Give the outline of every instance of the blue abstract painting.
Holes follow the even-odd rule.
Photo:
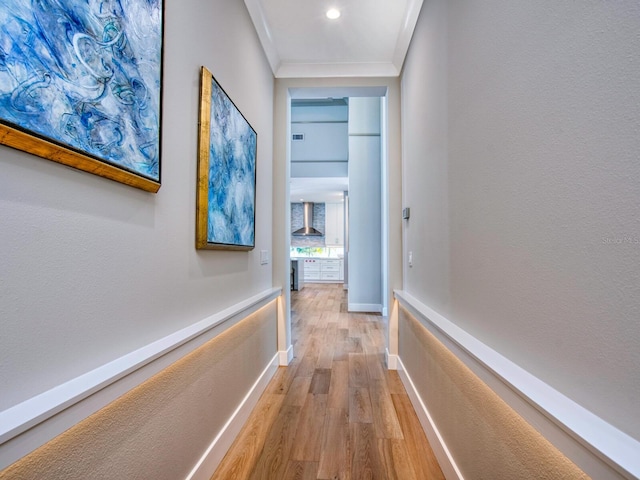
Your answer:
[[[0,0],[0,122],[154,181],[160,180],[160,138],[162,35],[162,0]]]
[[[207,243],[244,247],[254,247],[255,223],[255,201],[257,134],[212,76],[211,81],[211,98],[208,182]]]

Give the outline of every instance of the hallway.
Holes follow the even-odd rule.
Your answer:
[[[299,292],[292,292],[292,332],[295,358],[290,365],[279,369],[215,474],[213,480],[280,479],[444,479],[397,372],[384,368],[385,339],[382,318],[376,315],[346,313],[346,293],[340,284],[310,284]]]

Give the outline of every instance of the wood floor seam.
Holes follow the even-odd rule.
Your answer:
[[[347,309],[347,295],[341,284],[306,284],[302,291],[291,291],[292,342],[295,356],[289,366],[279,368],[213,476],[212,480],[357,480],[365,479],[444,480],[443,475],[397,372],[387,370],[384,362],[386,318],[375,314],[349,313]]]

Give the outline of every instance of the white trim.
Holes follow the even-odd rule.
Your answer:
[[[380,164],[381,172],[381,254],[380,265],[382,277],[382,306],[381,313],[383,317],[388,317],[388,309],[392,294],[389,289],[390,269],[389,259],[390,257],[390,237],[389,233],[390,217],[389,213],[390,207],[389,184],[389,132],[388,95],[380,96],[380,150],[381,160]]]
[[[388,348],[386,349],[385,350],[385,359],[388,371],[389,370],[398,370],[399,368],[399,363],[400,357],[397,355],[393,355],[390,353]]]
[[[282,292],[282,288],[271,288],[194,324],[38,395],[10,408],[0,412],[0,471],[6,467],[105,406],[232,326],[277,298]]]
[[[201,458],[186,478],[186,480],[209,480],[213,475],[230,447],[249,417],[262,394],[278,369],[279,359],[279,354],[276,354],[272,360],[249,391],[238,407],[215,438]]]
[[[273,73],[276,78],[324,78],[347,77],[397,77],[400,72],[400,68],[404,59],[399,57],[403,51],[405,56],[417,19],[417,14],[415,10],[415,4],[421,5],[422,0],[413,0],[404,22],[394,52],[393,59],[388,62],[338,63],[291,63],[283,62],[278,52],[260,0],[244,0],[245,4]]]
[[[394,51],[392,63],[398,71],[402,71],[403,64],[412,38],[423,2],[423,0],[410,0],[409,4],[405,13],[405,17],[403,23],[403,27],[399,34]]]
[[[307,63],[287,62],[283,61],[278,52],[261,0],[244,0],[245,4],[273,73],[276,78],[320,78],[353,77],[396,77],[400,74],[413,34],[423,2],[423,0],[410,0],[407,6],[392,57],[388,61],[374,62],[317,63]]]
[[[273,73],[275,74],[280,67],[281,60],[276,48],[260,1],[258,0],[245,0],[244,2],[251,18],[260,41]]]
[[[353,63],[291,63],[281,62],[278,68],[274,73],[276,78],[318,78],[383,77],[398,77],[400,72],[393,63],[389,62]]]
[[[457,465],[438,429],[414,384],[406,370],[400,357],[396,356],[398,368],[398,373],[404,385],[412,404],[444,475],[447,480],[465,480]]]
[[[395,296],[403,306],[507,403],[580,468],[593,478],[609,478],[621,476],[625,478],[640,478],[640,442],[605,421],[495,351],[450,321],[404,291],[395,291]]]
[[[364,304],[348,303],[348,312],[365,312],[382,313],[382,304]]]
[[[290,345],[288,349],[285,351],[279,351],[279,365],[282,366],[288,366],[293,359],[293,345]]]

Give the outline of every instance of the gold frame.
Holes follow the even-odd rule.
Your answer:
[[[19,118],[5,117],[0,118],[0,144],[70,167],[149,192],[157,193],[161,185],[162,115],[163,94],[163,57],[165,0],[159,0],[157,5],[150,7],[149,33],[158,37],[157,52],[159,56],[156,66],[157,70],[152,72],[152,82],[158,82],[157,105],[149,111],[157,117],[157,126],[153,126],[155,138],[157,134],[157,144],[154,137],[154,146],[157,145],[158,165],[158,171],[148,176],[134,168],[130,168],[112,158],[86,150],[81,143],[69,142],[57,134],[46,133],[46,129],[33,129]],[[39,53],[38,45],[48,41],[38,33],[46,27],[29,25],[30,33],[34,38],[33,52],[27,49],[12,55],[12,61],[25,64],[25,69],[29,71],[30,60]],[[63,76],[69,66],[66,61],[56,66],[51,74],[47,72],[47,65],[43,65],[44,71],[37,70],[39,76],[46,75],[50,77]],[[30,10],[26,8],[17,14],[24,23],[37,22],[33,6]],[[97,61],[110,63],[109,59],[104,54],[92,47],[91,51]],[[79,0],[73,0],[69,5],[61,8],[66,15],[68,10],[80,5]],[[127,32],[118,32],[118,38],[123,38],[127,45],[132,45],[127,38]],[[45,46],[40,54],[51,58],[55,56]],[[88,71],[92,71],[90,66],[76,53],[78,60]],[[134,13],[123,10],[117,23]],[[79,20],[91,22],[82,15],[90,13],[78,10]],[[92,32],[90,40],[98,43],[99,32],[94,32],[97,36],[94,40]],[[44,12],[44,19],[54,21],[48,12]],[[30,85],[37,85],[30,76]],[[71,42],[67,39],[57,39],[62,42]],[[55,36],[59,33],[48,32]],[[51,85],[56,83],[51,79]],[[109,88],[105,82],[104,87]]]
[[[255,247],[255,197],[254,201],[254,246],[212,243],[207,240],[209,203],[208,199],[209,179],[209,156],[210,142],[212,81],[216,81],[213,75],[206,67],[202,66],[200,78],[200,97],[198,135],[198,155],[196,209],[196,249],[245,251],[252,251]],[[256,185],[254,182],[254,196]],[[223,88],[216,82],[222,91]],[[227,96],[233,105],[231,99]],[[234,104],[235,108],[240,112]]]
[[[208,192],[208,177],[210,134],[211,121],[210,117],[211,101],[211,84],[209,80],[211,78],[211,74],[203,65],[201,69],[200,88],[200,101],[198,143],[198,169],[196,212],[196,249],[207,249],[212,248],[207,241]]]
[[[157,192],[160,187],[160,183],[80,153],[73,150],[35,136],[4,124],[0,124],[0,143],[13,148],[80,170],[84,171],[153,193]]]

